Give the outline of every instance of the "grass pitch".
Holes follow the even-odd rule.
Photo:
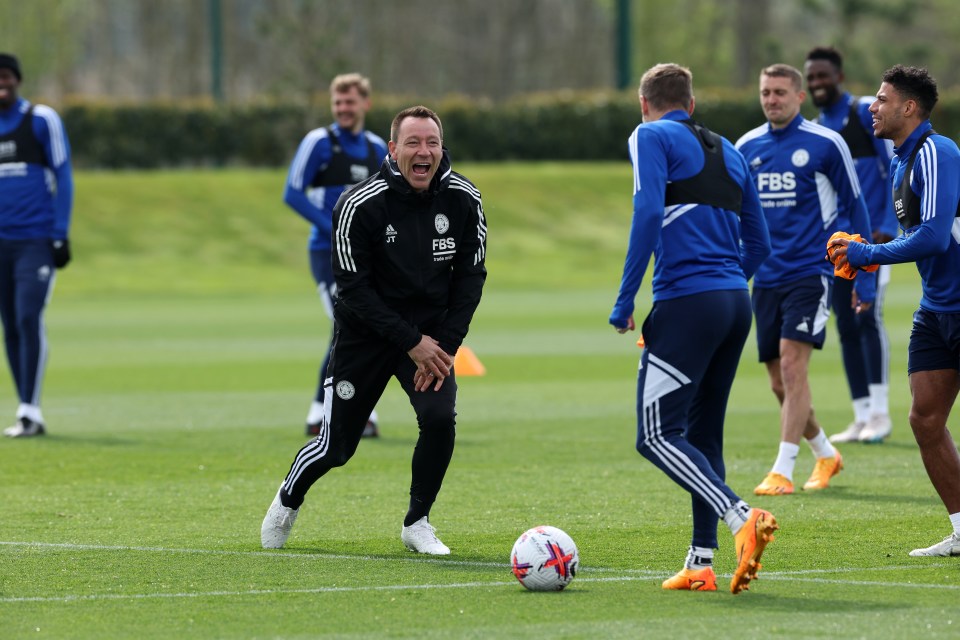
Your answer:
[[[798,637],[947,638],[960,634],[960,563],[955,559],[909,558],[909,549],[934,543],[948,533],[947,517],[923,470],[906,419],[909,401],[904,371],[910,316],[920,295],[914,269],[897,266],[888,296],[894,436],[883,446],[842,446],[846,467],[827,492],[758,499],[750,494],[776,456],[778,410],[750,341],[742,361],[727,421],[727,479],[750,503],[773,510],[782,525],[749,592],[734,597],[724,590],[734,567],[732,540],[722,529],[716,567],[722,587],[718,593],[664,593],[658,584],[680,568],[690,536],[689,497],[634,451],[634,383],[639,349],[605,323],[616,292],[623,249],[613,249],[630,213],[583,209],[575,214],[597,224],[592,251],[531,237],[541,208],[499,195],[497,185],[523,182],[534,191],[587,181],[602,173],[591,168],[513,166],[465,171],[484,190],[491,230],[491,257],[507,246],[541,252],[536,261],[519,254],[516,263],[539,270],[510,272],[511,255],[492,258],[490,284],[467,341],[487,368],[487,376],[460,378],[457,451],[431,520],[453,555],[429,559],[406,552],[399,540],[416,429],[404,394],[393,384],[379,405],[382,439],[362,442],[354,459],[313,486],[286,549],[266,552],[259,547],[259,523],[303,438],[302,423],[330,328],[311,290],[298,220],[252,186],[267,174],[246,177],[248,209],[294,246],[266,237],[262,256],[239,266],[175,251],[167,258],[156,246],[182,246],[182,214],[155,228],[152,244],[120,234],[84,264],[82,256],[63,273],[47,317],[52,354],[45,389],[46,438],[0,442],[0,477],[4,491],[0,537],[0,636],[6,638],[376,638],[667,637],[671,634]],[[583,570],[565,593],[525,592],[509,572],[507,555],[518,534],[537,523],[561,527],[578,542]],[[830,433],[843,428],[852,416],[834,333],[813,359],[812,383],[817,415]],[[182,183],[185,192],[206,193],[193,180],[217,184],[217,174],[125,176],[164,191]],[[262,224],[256,219],[207,236],[211,255],[243,250],[246,230]],[[591,256],[597,267],[594,286],[565,286],[564,274],[582,271],[569,264]],[[0,415],[12,416],[15,403],[6,369],[0,375]],[[94,246],[97,218],[78,227],[78,246]],[[127,259],[140,266],[142,283],[110,271]],[[77,183],[107,188],[124,176],[85,175]],[[209,259],[218,277],[177,280]],[[814,461],[803,445],[796,477],[802,484]],[[539,186],[538,172],[554,175],[552,186]],[[650,306],[641,293],[638,310]]]

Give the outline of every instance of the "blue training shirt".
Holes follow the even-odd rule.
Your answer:
[[[16,162],[12,156],[16,150],[0,148],[0,238],[17,240],[26,239],[66,239],[69,233],[73,196],[73,184],[69,142],[60,117],[51,107],[37,104],[33,107],[32,132],[44,151],[44,164]],[[6,136],[17,130],[31,105],[30,101],[20,98],[9,109],[0,111],[0,136]]]
[[[852,230],[870,239],[870,223],[849,149],[839,134],[824,126],[808,121],[799,115],[783,129],[772,129],[768,123],[747,132],[735,145],[745,156],[756,184],[771,235],[772,253],[756,272],[754,287],[775,288],[812,275],[833,276],[833,266],[825,260],[827,239],[838,229],[838,218],[852,220]],[[854,283],[859,296],[865,303],[874,301],[876,279],[875,274],[860,273]]]
[[[853,158],[854,163],[871,224],[871,231],[883,233],[892,237],[896,236],[899,228],[893,206],[889,172],[893,151],[893,143],[889,140],[873,136],[872,116],[868,108],[875,98],[865,97],[858,99],[846,91],[837,102],[821,110],[818,123],[840,133],[849,122],[851,106],[855,108],[856,120],[853,124],[861,129],[869,139],[875,155]],[[840,222],[842,229],[850,228],[849,223]]]
[[[920,200],[921,222],[888,243],[876,245],[851,244],[848,250],[848,259],[853,267],[859,267],[871,264],[888,264],[915,262],[922,280],[921,308],[937,313],[960,313],[960,220],[956,216],[960,194],[960,150],[954,140],[935,133],[926,139],[918,154],[910,178],[910,188]],[[920,137],[933,127],[927,119],[911,133],[901,146],[894,149],[895,154],[891,164],[892,184],[896,188],[902,185],[908,163]]]
[[[333,156],[331,140],[327,127],[311,130],[302,140],[289,169],[284,195],[284,202],[312,224],[309,246],[310,250],[327,250],[331,249],[332,215],[333,207],[348,185],[311,188],[313,177],[327,168]],[[342,129],[334,123],[333,128],[345,154],[360,162],[368,157],[368,139],[379,153],[378,164],[387,154],[387,146],[383,139],[367,130],[356,134]]]
[[[655,258],[652,285],[654,302],[709,291],[747,289],[747,281],[770,251],[769,236],[758,197],[745,161],[728,140],[722,138],[723,156],[729,175],[742,191],[741,214],[704,204],[680,204],[664,206],[667,182],[688,179],[700,173],[705,163],[704,151],[695,134],[682,122],[690,117],[683,109],[666,113],[660,120],[640,124],[629,137],[629,149],[633,165],[634,186],[632,223],[619,295],[610,317],[610,324],[624,328],[634,309],[634,300],[653,252]]]

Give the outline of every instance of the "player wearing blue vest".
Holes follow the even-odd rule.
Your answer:
[[[844,78],[842,56],[835,48],[817,46],[808,53],[804,68],[808,88],[813,102],[821,111],[817,122],[839,133],[850,148],[871,222],[871,240],[875,243],[887,242],[897,235],[898,228],[889,186],[889,166],[893,151],[892,142],[874,137],[869,107],[873,97],[856,98],[841,88]],[[890,265],[885,265],[877,272],[877,289],[874,303],[856,314],[851,303],[854,281],[839,276],[834,279],[832,300],[840,340],[844,366],[853,404],[854,420],[845,430],[830,437],[830,442],[882,442],[893,431],[889,411],[889,342],[883,322],[884,295],[890,276]],[[840,229],[850,228],[849,222],[839,221]]]
[[[641,357],[637,386],[637,450],[692,496],[693,535],[683,570],[663,583],[663,589],[716,591],[716,578],[712,565],[719,520],[723,520],[733,535],[738,564],[729,588],[734,594],[744,590],[760,568],[758,561],[778,524],[768,511],[752,508],[726,485],[723,455],[723,427],[729,392],[752,321],[747,281],[771,250],[762,210],[746,162],[731,143],[690,119],[694,106],[691,71],[674,64],[660,64],[647,71],[642,78],[639,93],[643,123],[636,128],[628,142],[634,171],[633,218],[619,295],[608,321],[621,333],[634,329],[634,301],[650,258],[654,254],[653,306],[642,326],[645,348]],[[711,318],[703,321],[706,308]]]
[[[332,211],[341,194],[349,187],[377,173],[387,151],[386,143],[378,136],[364,129],[366,114],[370,107],[370,82],[363,75],[353,73],[336,76],[330,85],[331,109],[336,121],[329,126],[312,130],[302,140],[289,170],[283,201],[312,225],[309,248],[311,270],[328,319],[333,320],[333,302],[336,292],[331,253]],[[317,390],[306,419],[306,434],[313,436],[318,435],[323,414],[324,384],[330,357],[330,344],[320,368]],[[364,431],[364,437],[378,436],[377,415],[374,409]]]
[[[857,231],[869,235],[869,221],[848,147],[838,133],[803,118],[799,111],[805,97],[800,70],[779,63],[763,69],[760,76],[760,101],[768,122],[742,136],[736,146],[744,154],[757,185],[771,237],[772,253],[757,271],[754,280],[753,299],[759,360],[766,365],[771,387],[781,406],[779,451],[773,467],[754,492],[759,495],[782,495],[794,493],[793,474],[801,436],[807,440],[817,460],[813,471],[803,489],[811,490],[824,489],[842,468],[842,456],[830,443],[814,416],[808,375],[809,363],[813,348],[823,348],[828,317],[833,271],[823,258],[825,242],[837,228],[838,217],[852,220]],[[875,278],[857,278],[857,293],[860,301],[873,302]]]
[[[914,319],[909,343],[908,370],[912,402],[909,419],[927,474],[947,510],[953,530],[941,543],[911,551],[910,556],[960,556],[960,457],[946,422],[960,389],[960,207],[960,151],[954,141],[933,131],[929,118],[938,98],[937,84],[925,69],[896,65],[884,73],[882,84],[870,109],[874,122],[874,136],[892,140],[895,146],[891,172],[895,211],[904,234],[885,244],[838,243],[834,258],[841,267],[848,263],[857,269],[872,264],[916,263],[922,282],[922,295]]]
[[[72,205],[73,186],[69,144],[60,116],[48,106],[33,104],[17,95],[22,77],[18,59],[10,54],[0,54],[0,308],[7,358],[19,399],[15,424],[3,431],[7,437],[26,437],[43,435],[46,429],[40,406],[41,389],[48,352],[43,314],[53,289],[56,269],[64,268],[71,258],[68,237]]]

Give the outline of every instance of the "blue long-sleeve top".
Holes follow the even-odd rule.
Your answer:
[[[327,250],[331,248],[332,215],[333,207],[348,185],[332,186],[312,188],[311,184],[315,176],[329,165],[333,155],[331,140],[326,126],[310,131],[302,140],[289,169],[283,197],[284,202],[312,224],[309,246],[310,250]],[[365,130],[356,134],[332,124],[343,151],[350,157],[361,161],[368,156],[368,139],[378,153],[377,166],[387,154],[387,146],[382,138]]]
[[[851,243],[847,255],[851,266],[860,267],[871,264],[888,264],[915,262],[922,281],[921,308],[940,313],[960,313],[960,218],[956,217],[960,195],[960,150],[952,140],[944,136],[934,134],[927,138],[917,156],[910,178],[910,189],[920,198],[922,218],[921,223],[909,229],[904,229],[904,234],[886,244],[870,245]],[[910,158],[921,136],[932,128],[928,119],[915,129],[900,146],[895,148],[891,166],[892,186],[897,187],[902,185]]]
[[[707,291],[747,289],[747,282],[770,251],[769,235],[755,187],[744,159],[728,140],[723,139],[723,156],[729,175],[742,191],[742,205],[739,217],[735,212],[704,204],[680,204],[665,206],[665,195],[668,182],[687,179],[700,173],[705,163],[704,151],[695,134],[681,122],[690,118],[683,109],[669,112],[658,120],[639,125],[629,138],[629,150],[633,165],[633,216],[619,294],[609,320],[615,327],[625,327],[634,310],[634,301],[652,253],[654,257],[653,301],[670,299]]]
[[[31,131],[44,151],[44,164],[20,163],[4,159],[0,152],[0,239],[67,239],[70,227],[74,188],[73,184],[70,147],[68,138],[59,115],[50,107],[38,104],[33,107]],[[11,134],[20,126],[31,105],[25,98],[18,98],[15,104],[5,110],[0,110],[0,136]]]
[[[813,275],[833,276],[833,267],[824,259],[827,240],[838,228],[838,219],[852,220],[852,231],[870,239],[870,223],[849,149],[839,134],[826,127],[806,120],[800,114],[786,127],[774,130],[767,123],[745,134],[735,144],[744,155],[756,184],[771,235],[772,253],[758,269],[754,279],[754,287],[773,288]],[[859,299],[869,303],[875,299],[876,273],[861,273],[854,282]]]

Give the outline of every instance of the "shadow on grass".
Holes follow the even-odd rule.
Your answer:
[[[821,495],[825,498],[868,503],[874,502],[896,504],[903,504],[916,505],[918,501],[917,496],[902,495],[896,494],[880,494],[874,491],[865,492],[848,487],[831,485],[828,489],[822,491],[810,492],[800,492],[800,495],[808,498],[814,496]]]
[[[759,611],[793,613],[806,612],[824,612],[832,615],[845,613],[856,614],[872,611],[887,614],[896,609],[909,609],[908,605],[897,606],[887,600],[881,601],[867,599],[826,597],[818,599],[809,595],[801,597],[780,595],[769,593],[757,593],[752,591],[734,596],[728,593],[729,598],[718,600],[723,603],[739,607],[745,607],[754,612]]]

